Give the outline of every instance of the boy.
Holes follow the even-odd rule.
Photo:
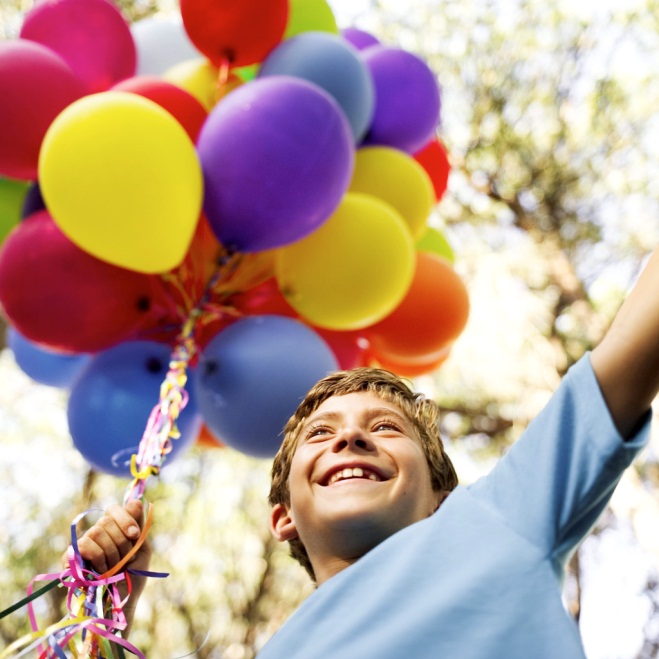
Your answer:
[[[290,541],[293,553],[320,585],[266,645],[260,656],[314,659],[338,655],[347,659],[370,657],[572,658],[584,656],[577,628],[561,606],[560,586],[566,561],[605,507],[620,476],[648,439],[651,404],[659,388],[659,250],[651,258],[601,344],[572,368],[547,406],[490,474],[468,487],[460,487],[438,436],[433,404],[416,397],[391,375],[369,369],[328,376],[312,389],[286,427],[286,437],[273,466],[271,529],[278,539]],[[80,542],[81,553],[100,571],[126,553],[138,531],[139,504],[131,503],[125,510],[115,506]],[[143,564],[148,560],[148,548],[135,559]]]

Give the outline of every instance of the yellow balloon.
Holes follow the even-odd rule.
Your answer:
[[[398,211],[408,224],[414,238],[419,238],[425,231],[428,217],[435,203],[435,198],[431,180],[422,166],[407,153],[390,147],[373,146],[360,148],[357,152],[353,177],[350,187],[350,191],[370,194],[388,203]]]
[[[369,326],[389,314],[402,300],[411,285],[415,266],[415,256],[412,238],[404,220],[388,205],[369,195],[347,193],[336,211],[321,227],[305,238],[277,251],[275,271],[280,290],[290,304],[309,322],[319,327],[340,330],[353,330]]]
[[[231,91],[242,84],[243,80],[234,75],[230,76],[229,80],[224,85],[220,84],[220,71],[210,61],[204,58],[196,58],[181,62],[166,70],[162,75],[163,79],[185,90],[192,95],[209,111],[225,96]]]
[[[203,177],[194,146],[182,126],[167,112],[152,101],[132,93],[109,91],[84,97],[67,107],[51,124],[43,141],[39,161],[39,181],[45,202],[56,223],[72,242],[95,257],[118,266],[145,273],[161,273],[177,266],[183,259],[189,247],[201,210],[203,190]]]
[[[326,0],[290,0],[289,18],[285,32],[284,39],[306,31],[321,31],[338,34],[339,30],[332,10]]]

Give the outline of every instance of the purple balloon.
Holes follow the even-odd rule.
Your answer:
[[[21,218],[24,219],[36,213],[46,209],[45,203],[38,182],[34,182],[28,190],[21,209]]]
[[[258,73],[259,77],[282,75],[294,76],[316,84],[327,92],[334,98],[345,113],[357,142],[363,138],[372,120],[374,108],[374,86],[369,73],[358,51],[343,39],[336,35],[318,31],[311,31],[302,33],[287,39],[273,49],[261,65]]]
[[[431,140],[439,124],[441,107],[439,86],[435,75],[426,63],[414,54],[400,49],[384,46],[372,46],[361,53],[374,81],[376,92],[376,104],[374,117],[369,131],[364,140],[364,144],[381,145],[393,147],[411,154],[419,150]]]
[[[197,146],[205,181],[204,211],[214,232],[223,244],[243,252],[254,252],[286,245],[311,233],[326,221],[339,204],[349,185],[354,164],[354,148],[352,132],[343,112],[331,96],[315,84],[290,76],[273,76],[248,82],[232,92],[211,111],[199,135]]]
[[[377,45],[381,44],[376,37],[365,31],[354,27],[350,27],[342,30],[341,34],[343,38],[359,50],[363,50],[371,46]]]
[[[88,93],[105,91],[118,81],[133,76],[136,69],[136,47],[128,24],[117,7],[107,0],[50,0],[35,5],[26,15],[20,33],[21,38],[41,43],[59,54],[86,85]]]

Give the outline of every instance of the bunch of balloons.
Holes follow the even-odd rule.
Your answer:
[[[452,266],[452,251],[443,235],[427,224],[433,208],[446,190],[449,168],[447,153],[437,137],[441,109],[439,85],[429,66],[413,53],[379,43],[373,36],[354,27],[340,31],[326,0],[180,0],[180,22],[149,17],[130,26],[110,0],[50,0],[38,3],[26,15],[18,38],[0,45],[0,305],[9,324],[9,343],[21,368],[39,382],[70,389],[67,417],[75,446],[97,470],[128,476],[127,462],[116,459],[138,443],[184,321],[194,312],[197,353],[189,365],[189,401],[178,421],[180,436],[173,453],[183,450],[204,433],[251,456],[272,456],[280,444],[280,430],[310,386],[330,370],[377,364],[411,377],[438,368],[467,322],[469,303],[465,288]]]

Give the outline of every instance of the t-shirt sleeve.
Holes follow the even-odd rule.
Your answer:
[[[617,431],[602,395],[587,354],[571,368],[545,408],[489,474],[470,487],[472,492],[513,530],[562,563],[593,526],[606,505],[623,472],[649,439],[650,411],[634,436],[625,441]]]

